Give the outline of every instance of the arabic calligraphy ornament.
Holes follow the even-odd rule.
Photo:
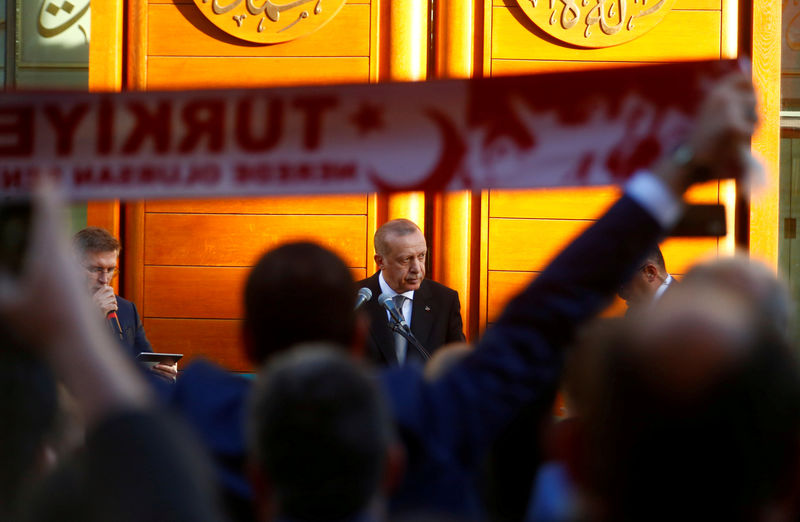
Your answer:
[[[671,9],[676,0],[515,0],[524,12],[538,27],[549,35],[559,40],[579,47],[596,48],[609,47],[630,41],[642,35],[657,25]]]
[[[306,35],[319,29],[337,14],[344,4],[345,0],[194,0],[194,2],[208,20],[223,31],[237,38],[252,42],[268,44],[289,41]]]
[[[90,4],[90,0],[43,0],[38,14],[37,27],[37,31],[42,38],[53,38],[63,33],[78,22],[89,10]],[[84,35],[88,43],[88,36],[85,29],[79,25],[78,26]]]

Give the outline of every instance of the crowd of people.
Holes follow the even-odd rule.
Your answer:
[[[683,194],[691,185],[713,178],[743,178],[755,119],[755,97],[748,77],[733,74],[712,88],[678,159],[669,154],[627,183],[623,196],[515,298],[473,347],[464,345],[457,293],[424,279],[425,240],[417,227],[403,220],[392,222],[376,236],[376,260],[382,272],[356,285],[343,261],[325,248],[309,243],[289,243],[266,253],[251,270],[244,291],[243,339],[248,358],[261,371],[254,381],[203,361],[193,361],[178,374],[169,364],[141,372],[130,355],[150,349],[135,308],[107,289],[120,246],[98,231],[81,232],[74,240],[80,262],[62,231],[59,196],[47,179],[37,189],[24,267],[19,274],[0,271],[0,329],[4,345],[0,355],[0,520],[194,521],[569,520],[793,520],[800,514],[800,380],[789,325],[793,307],[785,287],[768,269],[743,259],[721,260],[694,267],[678,284],[667,272],[657,244],[681,216]],[[384,309],[353,309],[359,285],[390,296],[414,335],[397,336],[386,325]],[[600,321],[596,318],[618,291],[632,309],[625,318]],[[568,418],[554,422],[551,403],[560,388],[567,398]],[[413,345],[417,337],[438,348],[430,359]],[[110,313],[117,331],[103,323]]]

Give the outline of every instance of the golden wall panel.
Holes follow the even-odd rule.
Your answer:
[[[369,58],[349,57],[168,57],[152,56],[148,59],[146,85],[148,89],[167,89],[260,87],[298,85],[321,85],[335,83],[367,82],[369,78]]]
[[[558,252],[571,241],[574,237],[592,223],[588,220],[540,219],[521,219],[489,218],[489,233],[488,270],[521,271],[541,271]]]
[[[612,47],[593,49],[586,49],[564,46],[551,39],[543,39],[540,32],[519,8],[494,7],[492,22],[492,59],[528,59],[551,60],[666,62],[678,60],[720,58],[720,33],[721,13],[717,11],[671,11],[659,25],[632,42]]]
[[[145,287],[144,306],[148,317],[172,318],[235,319],[243,316],[243,291],[250,267],[151,266],[145,266],[144,273]]]
[[[543,219],[507,219],[489,218],[489,231],[488,270],[519,271],[542,271],[552,258],[575,237],[593,222],[588,220]],[[718,240],[714,238],[669,238],[661,245],[668,269],[682,275],[692,263],[716,254]]]
[[[252,366],[246,358],[242,341],[240,320],[198,319],[166,319],[145,317],[143,321],[146,332],[155,352],[182,353],[185,357],[180,361],[179,367],[183,368],[197,357],[207,358],[230,370],[242,372],[252,371]]]
[[[290,196],[229,199],[154,200],[146,202],[145,206],[146,212],[169,213],[252,214],[323,214],[327,215],[350,214],[367,214],[367,196],[362,194],[356,195],[339,195],[294,197]]]
[[[674,10],[720,10],[722,5],[722,0],[676,0],[676,1],[673,7]],[[492,0],[492,5],[496,6],[519,7],[519,4],[517,0]],[[169,0],[161,0],[165,2]]]
[[[538,272],[489,271],[487,287],[488,299],[487,303],[489,312],[488,321],[493,323],[502,311],[506,304],[511,298],[524,289],[525,286],[534,280]]]
[[[227,34],[208,21],[194,4],[157,4],[149,6],[148,23],[148,55],[153,56],[247,56],[255,57],[278,56],[369,56],[370,5],[345,5],[338,14],[319,30],[307,36],[281,44],[271,45],[262,45],[245,42]]]
[[[491,70],[492,76],[496,76],[564,72],[583,70],[609,68],[641,65],[646,62],[615,62],[611,61],[547,60],[496,59],[491,61]]]
[[[498,271],[488,271],[487,293],[488,323],[496,321],[510,299],[520,292],[531,282],[536,278],[539,272],[520,272]],[[624,315],[626,308],[625,302],[614,295],[612,302],[600,315],[606,317]]]
[[[146,288],[144,302],[148,317],[169,318],[235,319],[243,317],[243,291],[251,267],[235,267],[167,266],[145,266],[144,276]],[[366,278],[366,268],[350,268],[354,281]]]
[[[303,240],[316,242],[338,253],[349,267],[366,267],[366,216],[315,216],[307,215],[289,216],[178,214],[163,214],[147,213],[145,220],[144,265],[218,266],[252,266],[263,252],[286,242]]]
[[[621,192],[618,187],[594,187],[579,189],[551,189],[508,191],[494,190],[490,191],[490,217],[532,218],[594,219],[603,213],[619,196]]]

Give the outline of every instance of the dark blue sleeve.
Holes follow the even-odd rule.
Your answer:
[[[135,353],[148,352],[154,352],[146,336],[143,325],[137,310],[135,304],[131,303],[133,310],[135,328],[134,349]]]
[[[496,323],[486,333],[474,351],[435,382],[426,382],[419,371],[410,367],[384,371],[382,377],[400,432],[415,441],[415,448],[409,459],[415,459],[414,451],[423,452],[429,458],[459,463],[470,468],[480,459],[499,432],[523,405],[556,389],[562,369],[562,349],[573,337],[577,328],[604,309],[640,259],[663,233],[656,221],[632,199],[624,195],[607,213],[567,247],[527,288],[510,302]]]

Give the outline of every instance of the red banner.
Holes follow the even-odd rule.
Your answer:
[[[740,66],[734,61],[712,61],[489,79],[365,85],[176,92],[76,93],[5,93],[0,98],[0,195],[27,194],[37,173],[54,172],[72,199],[138,198],[501,188],[596,185],[618,183],[680,142],[706,91],[715,79]]]

